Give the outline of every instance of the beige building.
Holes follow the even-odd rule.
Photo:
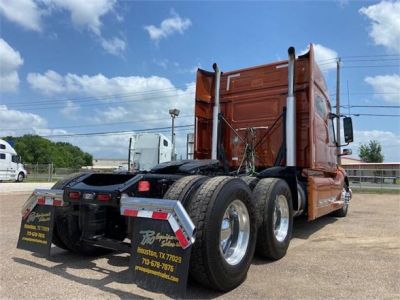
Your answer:
[[[358,159],[346,157],[342,157],[342,167],[346,170],[351,181],[381,183],[398,183],[400,179],[400,163],[398,162],[369,163],[365,163]]]
[[[93,161],[93,166],[89,166],[84,168],[87,169],[100,171],[102,170],[105,171],[110,171],[125,167],[127,166],[127,160],[122,159],[102,158],[94,158]]]

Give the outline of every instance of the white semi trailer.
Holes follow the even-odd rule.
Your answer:
[[[160,163],[171,161],[173,148],[171,141],[167,137],[162,134],[158,133],[140,133],[132,136],[131,147],[130,145],[129,153],[130,171],[144,171],[149,170]]]

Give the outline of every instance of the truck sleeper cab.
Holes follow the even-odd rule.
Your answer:
[[[0,181],[5,180],[12,180],[16,181],[21,182],[27,177],[27,172],[21,162],[21,158],[20,157],[15,150],[6,140],[0,139]]]
[[[53,188],[63,194],[64,206],[57,207],[53,243],[60,247],[79,253],[96,254],[111,250],[129,251],[130,243],[123,242],[133,230],[131,219],[126,217],[122,208],[130,201],[138,203],[145,207],[160,207],[157,213],[163,213],[162,199],[179,202],[193,227],[193,231],[184,233],[188,243],[193,243],[191,248],[190,271],[192,278],[207,287],[222,291],[232,290],[244,281],[255,251],[265,258],[277,260],[285,256],[291,237],[294,216],[306,214],[309,221],[330,213],[343,218],[346,214],[351,194],[345,171],[337,165],[337,146],[327,90],[322,74],[315,62],[312,44],[308,53],[295,59],[294,49],[289,48],[289,60],[240,70],[222,73],[215,64],[213,72],[197,70],[195,117],[194,159],[161,163],[147,172],[119,174],[78,174],[57,183]]]

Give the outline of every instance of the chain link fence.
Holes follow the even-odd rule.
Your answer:
[[[360,166],[356,166],[352,167],[345,167],[347,173],[349,178],[351,189],[370,190],[378,190],[382,192],[392,190],[396,190],[400,193],[400,167],[396,168],[387,168],[383,169],[371,168],[364,168]]]
[[[27,181],[44,181],[51,182],[56,181],[70,174],[75,173],[82,170],[79,168],[55,168],[53,164],[23,164],[28,173]]]

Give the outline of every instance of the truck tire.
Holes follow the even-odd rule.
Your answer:
[[[24,173],[22,172],[20,172],[17,177],[17,180],[15,181],[19,182],[23,182],[23,181],[25,177]]]
[[[256,177],[248,176],[243,176],[245,177],[240,177],[249,187],[249,188],[253,191],[255,187],[259,181],[260,180]]]
[[[190,267],[191,277],[201,284],[213,289],[221,291],[230,291],[242,283],[245,279],[253,257],[257,232],[255,209],[249,188],[242,179],[226,176],[220,176],[209,179],[203,183],[194,196],[188,207],[188,212],[196,228],[196,240],[192,248]]]
[[[253,192],[253,196],[257,206],[259,227],[257,240],[256,251],[259,255],[273,260],[277,260],[281,258],[286,254],[290,241],[292,235],[293,217],[292,198],[290,189],[288,185],[284,180],[276,178],[265,178],[260,180]]]
[[[178,180],[173,184],[170,187],[164,195],[163,199],[169,199],[178,200],[186,207],[193,197],[195,193],[198,189],[208,178],[208,177],[200,175],[194,175],[190,176],[186,176]]]
[[[80,254],[93,256],[105,254],[111,252],[111,250],[98,247],[91,246],[84,243],[80,241],[81,236],[81,232],[79,229],[78,217],[66,214],[63,208],[56,208],[56,212],[54,225],[53,236],[53,243],[57,246],[66,250]],[[63,189],[70,183],[74,180],[78,178],[87,174],[87,173],[79,172],[81,173],[74,173],[64,178],[56,183],[51,189]]]
[[[349,204],[348,203],[343,206],[343,207],[338,210],[332,212],[330,216],[342,218],[347,216],[348,208]],[[348,191],[348,187],[346,184],[343,189],[343,190]]]

